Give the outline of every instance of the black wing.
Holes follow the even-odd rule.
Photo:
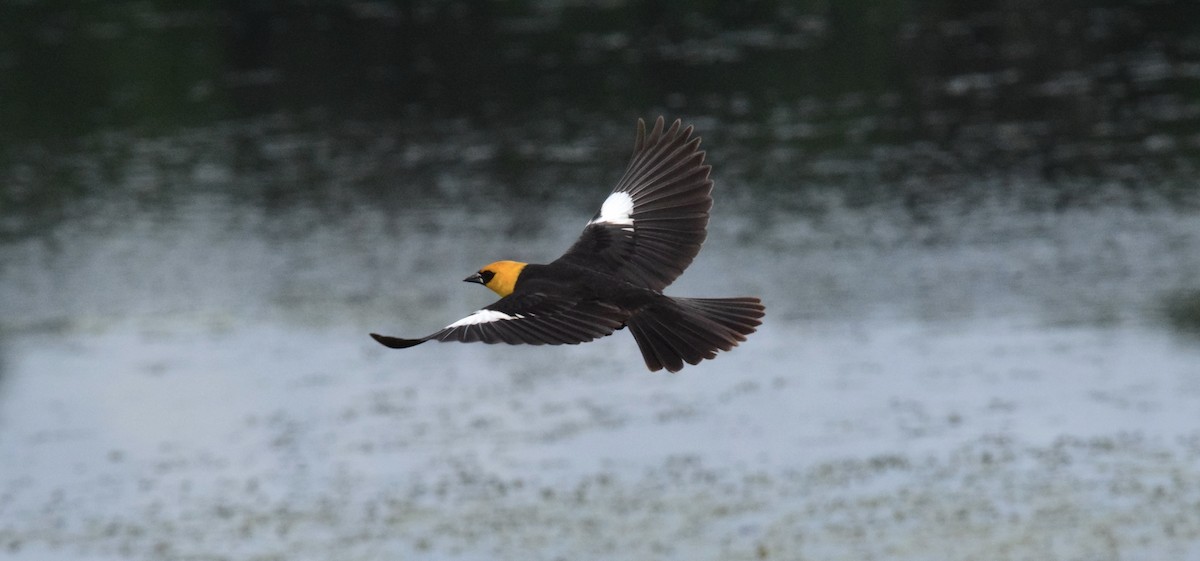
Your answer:
[[[585,228],[579,240],[556,262],[585,267],[613,274],[630,282],[655,290],[662,290],[677,278],[696,256],[706,236],[706,228],[712,203],[711,194],[710,166],[704,163],[705,152],[699,149],[700,137],[692,138],[693,127],[682,128],[678,119],[664,132],[664,119],[660,116],[647,136],[644,121],[639,119],[634,154],[625,174],[604,203],[601,209]]]
[[[371,334],[376,341],[391,348],[408,348],[430,340],[541,345],[577,344],[608,335],[623,325],[629,314],[616,307],[597,302],[575,302],[543,293],[523,293],[508,296],[428,336],[418,339],[407,339]]]

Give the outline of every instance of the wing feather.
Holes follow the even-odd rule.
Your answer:
[[[684,128],[678,119],[664,131],[665,122],[660,116],[648,134],[644,121],[639,120],[634,152],[627,170],[608,198],[623,197],[633,205],[626,216],[610,216],[597,213],[576,242],[556,263],[564,263],[598,270],[654,290],[661,290],[673,282],[694,259],[706,237],[706,229],[712,204],[711,193],[710,166],[704,163],[705,152],[699,149],[700,137],[692,137],[693,127]],[[615,204],[610,208],[624,208]]]
[[[379,343],[392,348],[406,348],[432,340],[444,342],[472,342],[543,345],[578,344],[611,334],[628,319],[629,313],[614,306],[595,301],[574,302],[563,297],[538,292],[534,293],[514,293],[434,333],[419,339],[407,339],[371,334]]]

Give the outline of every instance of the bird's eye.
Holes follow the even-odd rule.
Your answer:
[[[492,270],[480,270],[479,274],[484,285],[488,283],[494,278],[495,274]]]

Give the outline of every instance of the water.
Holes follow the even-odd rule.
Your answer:
[[[53,12],[22,42],[0,48],[0,64],[21,78],[34,52],[121,53],[148,41],[195,63],[161,90],[140,81],[163,75],[155,65],[95,86],[98,97],[35,96],[10,82],[0,179],[0,558],[23,559],[563,559],[594,557],[696,559],[1186,559],[1200,556],[1200,312],[1200,193],[1194,181],[1199,139],[1195,34],[1145,7],[1112,5],[1009,21],[1016,6],[922,15],[884,10],[721,14],[729,23],[707,36],[705,13],[681,18],[685,39],[651,24],[646,46],[602,18],[580,36],[575,8],[491,15],[364,3],[349,17],[160,10],[140,4],[100,14]],[[394,352],[370,341],[367,332],[422,336],[492,301],[491,292],[458,280],[496,258],[548,262],[568,247],[622,171],[632,141],[633,117],[683,113],[698,127],[714,169],[716,203],[705,248],[669,295],[760,295],[769,311],[761,330],[735,350],[675,375],[648,372],[625,332],[585,345],[552,348],[435,344]],[[495,96],[444,90],[455,75],[445,52],[384,45],[357,60],[341,51],[299,50],[297,65],[251,49],[232,61],[212,60],[213,45],[290,45],[353,34],[363,41],[409,21],[469,21],[498,32],[464,49],[465,65],[500,57],[503,69],[539,60],[536,74],[496,74]],[[856,25],[889,32],[903,49],[889,56],[886,40],[852,49],[835,39]],[[1054,48],[1043,29],[1087,30],[1085,48]],[[613,70],[615,83],[654,83],[625,93],[592,90],[597,68]],[[347,84],[299,86],[344,62]],[[677,79],[657,83],[630,70],[679,66]],[[372,102],[404,81],[398,108]],[[847,60],[872,63],[855,77],[839,72]],[[810,73],[787,85],[771,77],[796,68]],[[556,63],[548,38],[572,40]],[[157,114],[129,111],[157,98]],[[425,52],[411,64],[387,54]],[[723,72],[738,72],[738,83],[713,82]],[[5,7],[30,17],[37,4]],[[618,4],[596,13],[627,14]]]

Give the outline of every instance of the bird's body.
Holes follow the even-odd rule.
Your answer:
[[[640,119],[633,162],[579,239],[562,257],[548,264],[530,264],[514,261],[498,261],[484,267],[465,281],[483,284],[501,296],[500,300],[422,339],[405,339],[371,334],[378,342],[393,348],[407,348],[429,340],[521,344],[575,344],[592,340],[628,326],[650,370],[678,371],[687,363],[713,358],[718,350],[729,350],[757,328],[765,311],[759,300],[753,297],[708,299],[668,297],[661,292],[691,263],[705,238],[712,184],[698,138],[691,139],[692,127],[681,130],[678,120],[666,131],[661,117],[648,136]]]

